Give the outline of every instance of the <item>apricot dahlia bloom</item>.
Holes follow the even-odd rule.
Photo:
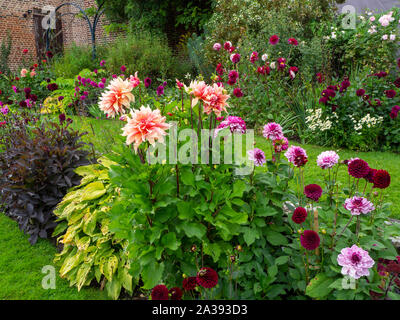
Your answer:
[[[195,80],[190,83],[189,87],[186,87],[185,85],[185,91],[193,96],[194,98],[192,101],[192,106],[195,106],[198,102],[200,100],[204,100],[206,96],[206,90],[208,86],[207,85],[204,81],[199,81],[199,82]]]
[[[126,118],[127,123],[123,129],[122,128],[123,132],[122,136],[127,136],[126,144],[129,145],[134,143],[135,152],[142,142],[148,141],[152,145],[154,145],[156,140],[161,143],[165,142],[164,141],[164,137],[166,134],[165,130],[170,129],[170,124],[165,123],[166,118],[161,116],[160,110],[151,110],[151,108],[142,106],[139,110],[132,110],[130,114],[132,116]]]
[[[213,86],[208,86],[205,93],[204,106],[204,112],[207,114],[211,114],[209,113],[213,112],[218,116],[220,116],[222,111],[227,111],[225,107],[229,107],[226,101],[228,100],[230,96],[224,93],[226,93],[226,92],[223,87],[219,87],[217,84],[213,84]]]
[[[133,88],[132,83],[128,80],[122,80],[121,78],[117,78],[112,80],[107,88],[107,91],[102,94],[99,104],[99,108],[110,117],[115,118],[116,114],[122,113],[122,114],[126,113],[124,108],[128,108],[131,102],[134,102],[134,97],[131,92]]]

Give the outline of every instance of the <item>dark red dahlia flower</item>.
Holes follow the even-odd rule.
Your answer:
[[[194,290],[197,285],[196,277],[188,277],[183,280],[183,284],[182,285],[183,289],[187,291]]]
[[[395,86],[398,88],[400,88],[400,78],[397,78],[394,82]]]
[[[295,46],[298,46],[298,42],[297,39],[293,38],[289,38],[288,43]]]
[[[395,97],[396,95],[396,91],[394,90],[386,90],[385,93],[388,98],[390,98],[390,99]]]
[[[306,197],[312,200],[317,202],[320,198],[322,195],[322,189],[319,185],[315,184],[311,184],[304,187],[304,195],[305,193]]]
[[[373,183],[373,178],[377,170],[375,169],[370,168],[368,174],[364,177],[369,183]]]
[[[158,285],[154,287],[151,293],[151,296],[152,300],[169,300],[169,293],[168,288],[164,285]]]
[[[196,280],[199,285],[205,288],[211,288],[215,287],[218,283],[218,275],[216,271],[210,268],[206,267],[202,268],[201,268],[197,274]]]
[[[301,245],[307,250],[315,250],[320,244],[320,238],[319,236],[315,231],[311,230],[307,230],[301,235],[300,239]]]
[[[328,97],[324,96],[319,99],[319,104],[323,104],[326,105],[328,101]]]
[[[361,97],[365,95],[366,91],[365,90],[361,88],[362,89],[358,89],[356,92],[356,95],[359,97]]]
[[[363,178],[367,176],[369,172],[369,168],[370,170],[368,163],[361,159],[356,159],[352,161],[351,161],[348,167],[348,172],[352,177],[359,178]]]
[[[347,79],[345,79],[340,85],[340,90],[339,90],[341,93],[347,90],[347,88],[349,88],[351,84],[349,80]]]
[[[374,188],[385,189],[388,187],[389,187],[391,180],[390,174],[385,170],[377,170],[375,173],[373,178]]]
[[[54,91],[58,89],[58,85],[55,83],[49,83],[51,84],[47,85],[47,89],[50,91]]]
[[[303,154],[298,154],[294,159],[293,164],[298,167],[302,167],[303,166],[308,162],[308,157]]]
[[[234,95],[238,98],[243,97],[243,93],[241,89],[239,88],[235,88],[233,92]]]
[[[169,290],[169,294],[171,295],[171,300],[181,300],[183,294],[181,289],[178,287],[174,287]]]
[[[297,207],[299,208],[296,208],[292,216],[292,221],[297,224],[301,224],[305,222],[307,217],[307,213],[306,209],[302,207]]]

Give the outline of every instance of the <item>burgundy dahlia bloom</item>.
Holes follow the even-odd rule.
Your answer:
[[[231,62],[232,60],[232,63],[236,64],[240,61],[241,55],[237,53],[234,54],[233,53],[230,57]]]
[[[318,201],[322,195],[322,189],[319,185],[315,184],[311,184],[304,187],[304,195],[305,193],[306,197],[314,201],[318,202]]]
[[[315,231],[311,230],[307,230],[301,235],[300,239],[301,245],[307,250],[315,250],[320,244],[320,238],[319,236]]]
[[[168,288],[164,285],[158,285],[154,287],[151,293],[151,296],[152,300],[169,300],[169,293]]]
[[[181,289],[178,287],[173,287],[175,288],[171,288],[169,291],[170,297],[171,295],[171,300],[181,300],[183,294]]]
[[[358,89],[356,92],[356,95],[359,97],[361,97],[365,95],[366,91],[365,90],[361,88],[362,89]]]
[[[188,277],[183,280],[182,288],[186,291],[194,290],[197,285],[197,282],[196,277]]]
[[[347,90],[347,88],[349,88],[351,84],[349,80],[347,79],[345,79],[340,85],[340,90],[339,90],[341,93]]]
[[[375,169],[370,168],[368,174],[363,178],[366,179],[369,183],[373,183],[373,178],[377,170]]]
[[[144,81],[145,87],[148,88],[150,87],[152,80],[151,79],[147,77]]]
[[[385,170],[377,170],[375,173],[373,178],[374,188],[385,189],[388,187],[389,187],[391,180],[390,174]]]
[[[239,88],[235,88],[233,92],[234,95],[238,98],[243,97],[243,93],[241,89]]]
[[[397,78],[394,82],[395,86],[398,88],[400,88],[400,78]]]
[[[355,159],[349,163],[348,170],[349,175],[350,175],[355,178],[363,178],[367,176],[369,172],[370,167],[369,167],[368,163],[361,159]]]
[[[302,207],[297,207],[299,208],[296,208],[292,216],[292,221],[297,224],[301,224],[305,222],[308,214],[307,213],[306,209]]]
[[[206,267],[202,268],[201,268],[197,274],[196,279],[198,284],[203,287],[206,288],[211,288],[215,287],[218,283],[218,275],[216,271],[210,268]]]
[[[396,91],[394,90],[386,90],[385,92],[386,96],[390,99],[394,98],[396,95]]]
[[[270,37],[269,42],[271,45],[275,45],[279,43],[280,38],[276,35],[274,35]]]
[[[51,83],[47,85],[47,89],[50,91],[54,91],[58,89],[58,85],[55,83]]]

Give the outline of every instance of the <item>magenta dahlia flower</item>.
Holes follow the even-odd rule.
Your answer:
[[[213,45],[213,49],[216,51],[219,51],[221,48],[222,47],[220,43],[216,43]]]
[[[216,130],[216,134],[221,130],[225,128],[230,128],[231,133],[237,132],[242,134],[246,133],[246,124],[244,120],[242,118],[234,116],[229,116],[219,124]]]
[[[254,165],[257,166],[263,166],[266,162],[266,160],[265,155],[263,151],[257,148],[254,149],[249,151],[248,152],[249,160],[254,162]]]
[[[257,51],[256,51],[252,52],[252,53],[250,57],[250,62],[254,64],[258,59],[259,61],[259,55]]]
[[[396,95],[396,91],[394,90],[386,90],[385,92],[386,96],[390,99],[394,98]]]
[[[168,288],[164,285],[157,285],[152,289],[151,296],[152,300],[169,300],[169,293]]]
[[[359,97],[361,97],[365,95],[366,91],[365,90],[361,88],[362,89],[358,89],[356,92],[356,95]]]
[[[336,152],[332,151],[324,151],[326,152],[322,152],[317,158],[317,165],[323,169],[331,168],[337,164],[339,160],[339,156]]]
[[[337,260],[338,264],[343,267],[342,268],[341,272],[343,275],[347,275],[355,279],[358,279],[363,276],[369,276],[370,273],[369,270],[375,263],[373,259],[369,256],[368,252],[354,245],[350,248],[346,248],[342,249],[340,254],[338,255]]]
[[[389,187],[391,180],[390,174],[385,170],[377,170],[375,173],[373,178],[374,188],[385,189],[388,187]]]
[[[308,157],[305,150],[303,148],[296,146],[290,146],[285,154],[285,156],[288,160],[290,162],[295,166],[298,167],[304,166],[308,161]]]
[[[218,283],[218,275],[216,271],[211,268],[206,267],[202,268],[201,268],[197,274],[196,279],[198,284],[203,287],[206,288],[211,288],[215,287]]]
[[[271,122],[264,126],[263,135],[266,138],[273,141],[274,140],[278,140],[283,139],[283,132],[282,127],[278,124],[274,122]]]
[[[279,36],[275,35],[274,35],[270,37],[269,42],[271,45],[275,45],[279,43],[280,39]]]
[[[320,243],[320,238],[318,234],[315,231],[311,230],[305,230],[303,234],[300,237],[300,241],[302,246],[307,250],[314,250],[319,247]]]
[[[287,150],[289,146],[289,142],[287,138],[286,137],[282,137],[281,139],[274,140],[273,142],[273,146],[276,153],[282,152]]]
[[[235,53],[230,56],[230,60],[235,64],[236,64],[240,61],[241,55],[237,53]]]
[[[228,50],[232,47],[232,43],[229,41],[228,41],[224,43],[224,49],[228,51],[230,51]]]
[[[349,161],[348,169],[348,173],[355,178],[360,179],[358,178],[363,178],[368,175],[370,167],[369,167],[368,163],[361,159],[355,159],[350,162]]]
[[[374,210],[375,210],[375,208],[372,202],[365,198],[361,197],[354,196],[353,198],[349,198],[345,200],[344,207],[346,210],[350,211],[352,215],[368,214],[370,212]]]
[[[293,38],[289,38],[288,43],[291,45],[298,46],[298,43],[297,39]]]
[[[317,202],[320,198],[322,195],[322,189],[319,185],[315,184],[311,184],[304,187],[304,194],[305,194],[307,198]]]
[[[236,96],[238,98],[243,97],[244,94],[243,93],[241,89],[239,88],[235,88],[233,92],[234,96]]]
[[[292,216],[292,221],[296,223],[297,224],[301,224],[305,222],[308,214],[307,213],[306,209],[302,207],[297,207],[299,208],[296,208]]]

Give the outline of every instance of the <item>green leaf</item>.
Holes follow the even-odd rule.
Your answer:
[[[289,260],[290,257],[288,256],[282,256],[278,257],[275,261],[276,266],[277,265],[281,265],[286,264]]]
[[[244,229],[244,239],[247,245],[249,246],[253,244],[255,240],[258,235],[253,229],[247,227],[245,228]]]
[[[190,170],[185,170],[180,173],[180,178],[182,182],[186,185],[189,185],[195,187],[195,177],[192,171]]]
[[[184,228],[183,226],[184,231],[188,237],[196,237],[201,240],[203,238],[207,231],[207,229],[203,224],[199,223],[192,222],[192,223],[185,224]]]
[[[152,261],[152,262],[143,267],[142,274],[142,279],[144,284],[142,288],[145,289],[151,289],[158,284],[161,280],[164,269],[164,265],[165,264],[161,263],[160,264],[155,261]]]
[[[180,245],[180,241],[177,240],[175,232],[169,232],[162,237],[161,241],[162,245],[174,251],[178,249]]]
[[[91,183],[84,188],[83,193],[81,197],[81,201],[89,200],[93,200],[98,198],[105,194],[106,193],[106,189],[104,187],[103,183],[99,181],[97,181],[92,183]]]
[[[326,298],[333,289],[333,288],[329,286],[336,280],[331,278],[330,278],[325,275],[326,274],[321,273],[311,280],[306,289],[306,294],[311,297],[317,299],[321,299]]]
[[[177,209],[179,214],[178,217],[183,220],[190,219],[194,216],[194,207],[192,203],[191,202],[187,202],[183,201],[177,204]]]
[[[266,235],[267,240],[273,245],[278,246],[287,245],[288,243],[288,241],[286,237],[280,233],[273,231],[268,231]]]

